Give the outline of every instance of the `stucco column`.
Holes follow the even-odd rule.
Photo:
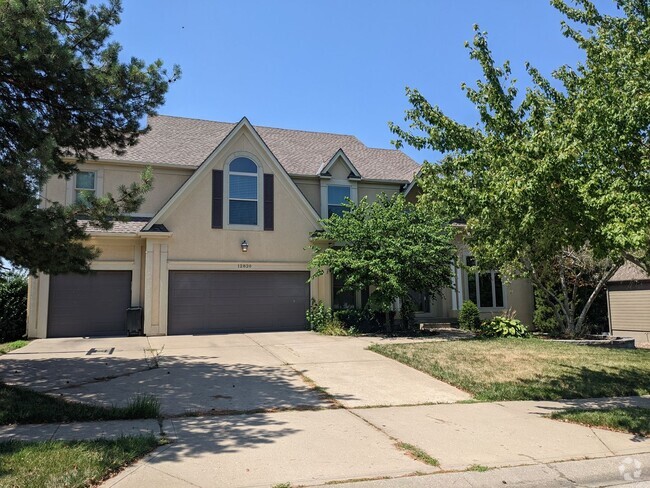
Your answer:
[[[168,280],[168,267],[167,263],[168,245],[164,240],[150,238],[146,239],[144,272],[144,331],[145,335],[165,335],[167,332]]]
[[[41,274],[37,277],[28,277],[28,293],[27,316],[27,336],[30,338],[45,338],[47,335],[47,320],[49,301],[49,275]]]

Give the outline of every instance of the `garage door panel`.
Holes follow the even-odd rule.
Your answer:
[[[126,309],[130,306],[131,294],[131,271],[97,271],[85,275],[77,274],[54,275],[50,277],[50,287],[48,313],[48,337],[103,336],[126,334]]]
[[[170,271],[169,282],[169,304],[168,327],[169,334],[190,334],[234,331],[299,330],[305,327],[305,312],[309,305],[309,272],[247,272],[211,271]]]

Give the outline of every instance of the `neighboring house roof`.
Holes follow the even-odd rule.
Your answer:
[[[253,126],[269,148],[290,175],[305,176],[317,176],[320,169],[329,162],[337,151],[342,149],[363,179],[410,181],[420,168],[418,164],[404,153],[393,149],[379,149],[367,147],[354,136]],[[138,143],[121,156],[116,155],[109,149],[94,150],[97,157],[104,160],[188,166],[193,168],[198,167],[230,132],[237,124],[160,115],[149,118],[148,123],[152,130],[141,136]]]
[[[618,282],[641,281],[646,281],[650,280],[650,276],[645,271],[635,264],[628,261],[624,265],[620,267],[614,275],[610,278],[609,282]]]

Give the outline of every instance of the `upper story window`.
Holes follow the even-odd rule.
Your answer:
[[[344,186],[328,185],[328,212],[327,216],[328,218],[335,214],[341,216],[345,209],[343,205],[346,203],[346,199],[350,198],[350,186]]]
[[[229,166],[229,224],[234,225],[249,225],[254,226],[258,224],[258,167],[251,159],[240,157],[233,160]]]
[[[480,308],[504,308],[504,303],[503,284],[498,271],[482,272],[468,273],[468,285],[469,299],[475,303]],[[475,261],[473,257],[467,255],[466,260],[467,266],[475,266]]]
[[[86,203],[89,195],[96,196],[96,172],[80,171],[75,176],[75,202],[80,203]]]

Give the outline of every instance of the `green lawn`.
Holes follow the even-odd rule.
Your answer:
[[[538,339],[492,339],[488,340],[470,340],[408,344],[374,345],[369,349],[392,358],[469,392],[479,401],[531,400],[555,400],[565,398],[583,398],[629,396],[650,394],[650,350],[621,350],[582,346],[546,341]]]
[[[107,478],[123,467],[135,461],[160,445],[161,441],[152,435],[146,436],[124,437],[113,440],[63,441],[30,442],[10,441],[0,443],[0,487],[50,488],[85,487],[94,485]]]
[[[550,417],[554,419],[563,420],[593,427],[599,427],[646,436],[650,436],[650,408],[628,407],[622,408],[600,409],[571,409],[553,413]]]
[[[11,386],[0,383],[0,425],[11,424],[64,422],[154,418],[160,417],[160,406],[158,400],[149,396],[136,396],[126,407],[104,407],[66,401],[62,399],[15,386]]]
[[[12,351],[23,347],[30,343],[26,340],[18,340],[12,342],[4,343],[0,344],[0,355],[5,354]]]

